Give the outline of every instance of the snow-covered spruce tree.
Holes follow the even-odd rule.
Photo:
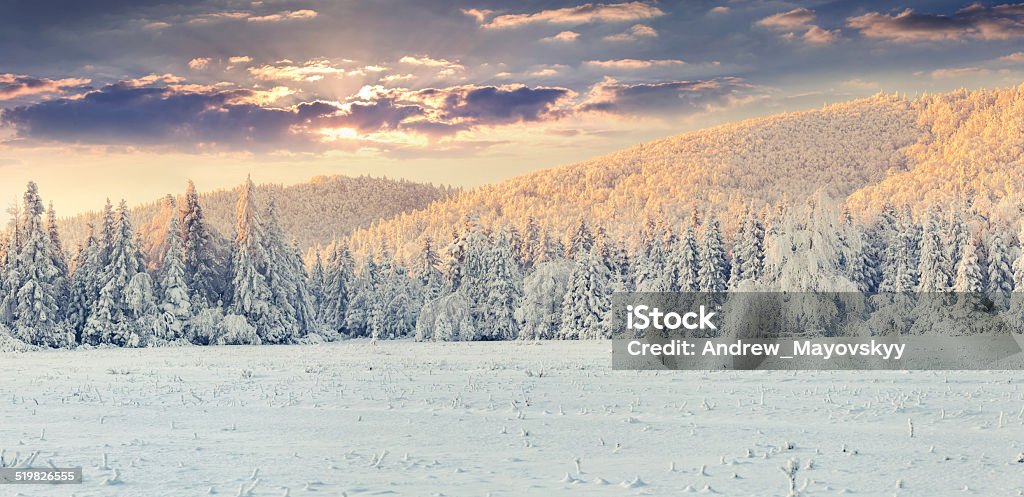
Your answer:
[[[753,215],[748,210],[742,222],[734,243],[732,264],[729,284],[729,288],[735,289],[739,287],[741,282],[748,281],[755,281],[760,278],[763,271],[764,259],[764,241],[765,231],[764,226],[760,219]]]
[[[879,280],[877,286],[879,292],[891,292],[895,291],[898,267],[897,256],[902,246],[899,239],[900,233],[899,214],[894,206],[887,203],[883,207],[872,231],[871,242],[873,250],[878,259],[877,264],[879,271]]]
[[[670,292],[676,290],[675,271],[670,262],[670,250],[674,244],[670,245],[666,241],[674,238],[669,227],[660,220],[656,223],[649,220],[641,237],[641,248],[643,255],[638,263],[636,273],[636,291],[641,292]]]
[[[991,231],[989,239],[987,277],[987,293],[999,307],[1004,308],[1008,304],[1008,300],[1013,289],[1013,272],[1011,260],[1008,248],[1001,230],[995,227]]]
[[[484,291],[475,293],[480,298],[474,301],[474,307],[480,311],[476,319],[479,332],[477,340],[514,340],[518,334],[518,324],[514,314],[522,295],[522,276],[513,256],[507,231],[502,228],[484,253],[484,272],[477,274],[472,283]]]
[[[96,239],[93,226],[90,222],[87,226],[87,236],[79,246],[74,262],[66,319],[76,334],[76,342],[81,342],[81,332],[97,298],[98,277],[102,269],[101,263],[102,251],[99,240]]]
[[[979,315],[977,311],[986,307],[985,284],[985,268],[979,256],[982,243],[979,236],[969,236],[966,244],[961,249],[961,258],[957,266],[957,270],[953,283],[953,289],[957,294],[957,300],[954,306],[949,311],[955,320],[964,325],[948,330],[950,332],[968,334],[974,334],[985,329],[984,320],[978,319]]]
[[[326,297],[326,272],[320,249],[317,247],[314,251],[314,255],[312,264],[308,272],[307,286],[309,289],[311,301],[317,318],[317,322],[323,325],[325,321],[324,317],[325,313]]]
[[[942,240],[950,270],[950,284],[952,284],[952,279],[955,274],[957,265],[962,257],[962,248],[967,244],[969,235],[969,229],[963,217],[964,213],[965,207],[961,202],[957,202],[956,204],[950,207],[948,213],[943,222]]]
[[[66,267],[59,259],[59,255],[42,217],[44,209],[36,184],[29,181],[17,229],[18,243],[15,247],[13,262],[9,262],[6,292],[12,299],[12,330],[14,337],[31,344],[53,347],[69,346],[72,341],[62,319],[60,306],[65,296],[67,280]]]
[[[591,250],[587,255],[577,262],[569,278],[568,289],[564,296],[558,336],[562,339],[576,340],[609,338],[611,334],[611,275],[606,267]]]
[[[222,299],[227,284],[225,265],[220,259],[220,241],[206,221],[194,183],[188,180],[184,201],[180,211],[184,262],[184,272],[193,306],[197,309],[215,307]]]
[[[298,248],[288,238],[280,222],[277,206],[276,189],[271,191],[265,218],[265,249],[270,258],[266,271],[267,282],[273,296],[272,303],[279,311],[282,326],[286,329],[289,340],[297,340],[312,332],[318,331],[315,309],[307,283],[307,275]]]
[[[524,278],[523,287],[523,297],[515,314],[520,329],[518,338],[524,340],[557,339],[561,322],[562,306],[568,290],[569,279],[577,263],[564,259],[559,259],[538,264],[531,273]]]
[[[102,269],[97,280],[100,288],[97,300],[82,332],[82,342],[95,345],[104,344],[119,346],[142,346],[147,344],[151,334],[155,312],[152,280],[145,271],[130,218],[130,212],[126,202],[122,200],[119,207],[107,263]]]
[[[625,237],[623,236],[615,246],[612,256],[612,283],[613,291],[624,292],[631,292],[635,290],[635,280],[633,276],[633,259],[630,255]]]
[[[158,302],[159,318],[155,332],[158,338],[169,341],[177,340],[186,336],[186,328],[192,316],[190,293],[184,272],[185,265],[180,222],[177,216],[172,215],[166,238],[166,248],[158,277]],[[170,198],[171,206],[174,207],[174,198]]]
[[[443,275],[439,269],[440,263],[440,259],[434,248],[432,239],[429,236],[425,238],[417,260],[413,273],[420,286],[423,300],[428,302],[441,296],[443,289]]]
[[[923,229],[919,270],[920,278],[917,291],[922,292],[943,292],[949,289],[951,278],[951,266],[947,258],[947,252],[942,243],[942,224],[938,212],[933,208],[929,212]]]
[[[525,272],[530,273],[535,266],[542,261],[537,260],[543,255],[544,243],[540,226],[534,216],[529,216],[526,223],[524,230],[523,242],[521,248],[520,258]]]
[[[701,242],[699,255],[700,261],[698,272],[699,289],[701,292],[716,293],[726,291],[729,271],[728,263],[717,219],[710,219],[705,225],[704,232]]]
[[[256,204],[255,190],[250,177],[240,188],[236,208],[236,229],[231,268],[231,296],[227,311],[229,315],[243,316],[254,328],[262,343],[283,343],[291,339],[291,332],[280,310],[274,303],[274,294],[270,287],[266,273],[268,267],[272,264],[271,255],[267,252],[264,227]]]
[[[567,252],[567,257],[574,259],[582,258],[590,252],[595,243],[595,238],[589,227],[584,219],[580,219],[576,227],[568,238],[569,240]]]
[[[346,311],[345,328],[350,336],[355,337],[369,336],[372,331],[372,317],[378,301],[379,283],[378,267],[374,260],[374,255],[371,251],[364,259],[362,267],[355,277]]]
[[[345,331],[346,317],[353,291],[354,279],[354,262],[347,246],[343,243],[336,242],[326,264],[324,299],[321,321],[326,328],[340,334]]]
[[[400,264],[392,263],[390,273],[383,276],[383,281],[379,292],[380,312],[376,315],[371,337],[388,339],[400,338],[414,335],[419,311],[421,307],[420,298],[417,291],[408,275],[404,266]]]
[[[699,288],[699,278],[700,256],[696,238],[692,224],[687,226],[677,244],[671,250],[671,264],[675,267],[674,274],[676,279],[673,288],[681,292],[696,292]]]
[[[1017,234],[1018,246],[1021,250],[1013,264],[1013,291],[1010,302],[1010,307],[1006,317],[1008,321],[1018,333],[1024,333],[1024,222],[1019,222],[1017,229]]]

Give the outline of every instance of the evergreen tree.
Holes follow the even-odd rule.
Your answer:
[[[714,293],[725,292],[727,285],[727,276],[729,272],[728,264],[717,219],[711,219],[705,227],[700,250],[700,266],[698,271],[699,289],[702,292]]]
[[[236,229],[231,266],[231,297],[227,313],[243,317],[251,325],[262,342],[271,343],[284,343],[290,338],[290,332],[279,308],[275,306],[274,295],[267,277],[267,270],[272,265],[271,256],[266,249],[266,237],[262,220],[257,208],[255,196],[255,187],[249,177],[240,188],[236,208]]]
[[[585,220],[581,219],[575,230],[572,233],[569,239],[570,241],[567,256],[572,259],[576,259],[584,256],[590,252],[595,243],[595,238],[586,223]]]
[[[326,324],[325,316],[327,280],[326,272],[319,247],[315,250],[313,263],[308,273],[308,280],[307,285],[309,289],[311,301],[319,324]]]
[[[374,256],[372,252],[364,258],[363,265],[356,278],[350,300],[347,309],[345,326],[349,334],[354,337],[369,336],[372,332],[372,323],[373,313],[377,303],[377,294],[379,290],[379,279],[378,268],[374,260]]]
[[[18,226],[19,243],[16,247],[15,256],[8,268],[10,277],[6,291],[13,297],[13,332],[16,337],[28,343],[53,347],[69,346],[71,341],[63,325],[60,306],[64,298],[67,278],[66,269],[59,259],[58,248],[54,246],[51,234],[43,223],[44,208],[35,183],[29,181]]]
[[[993,229],[989,238],[987,280],[987,291],[990,297],[1000,306],[1005,305],[1013,288],[1013,272],[1009,252],[1001,231],[997,229]]]
[[[221,300],[226,284],[224,274],[224,265],[217,260],[220,252],[218,239],[206,221],[194,183],[190,179],[187,184],[184,202],[180,212],[183,250],[184,256],[184,272],[193,305],[196,309],[215,307]]]
[[[435,300],[442,294],[443,276],[439,269],[440,262],[439,257],[433,247],[432,240],[428,235],[424,240],[420,255],[415,268],[414,274],[422,290],[422,296],[425,301]]]
[[[171,218],[166,237],[166,247],[159,273],[159,297],[157,306],[160,313],[158,336],[166,340],[175,340],[185,336],[185,328],[192,314],[191,309],[190,293],[185,276],[185,263],[180,222],[175,214]],[[169,198],[172,208],[176,207],[173,198]]]
[[[590,252],[587,256],[576,262],[575,268],[569,278],[568,289],[564,297],[560,322],[559,337],[563,339],[594,339],[609,338],[611,334],[610,314],[611,310],[611,276],[606,266],[600,262],[594,253]]]
[[[279,323],[290,340],[298,339],[317,329],[316,312],[307,283],[307,275],[297,247],[288,239],[280,222],[276,200],[276,190],[272,190],[266,210],[264,233],[265,250],[269,257],[266,272],[267,283],[271,290],[273,304],[278,311]]]
[[[950,272],[950,266],[945,249],[942,244],[942,224],[937,210],[931,209],[923,230],[923,234],[919,272],[920,276],[918,287],[918,292],[943,292],[948,290],[951,281]]]
[[[353,289],[354,277],[354,262],[346,245],[336,243],[327,261],[325,276],[325,285],[322,323],[328,329],[341,333],[345,331],[346,317]]]
[[[146,344],[152,330],[153,294],[153,285],[142,263],[127,203],[122,200],[117,212],[117,220],[113,225],[107,262],[96,279],[99,287],[98,297],[82,332],[82,342],[92,344],[109,344],[119,346],[138,346]],[[104,230],[106,239],[109,223],[105,215]]]
[[[677,245],[673,247],[672,262],[675,267],[675,273],[676,280],[674,288],[681,292],[696,292],[699,288],[699,277],[700,257],[696,239],[692,224],[687,227]]]
[[[734,243],[732,271],[730,275],[729,288],[735,288],[742,281],[754,281],[760,278],[764,263],[764,242],[765,231],[763,223],[748,212],[742,222]]]
[[[970,237],[965,245],[961,250],[961,257],[953,283],[953,288],[956,292],[963,293],[980,293],[984,291],[984,269],[978,257],[978,247],[981,243],[977,237]]]

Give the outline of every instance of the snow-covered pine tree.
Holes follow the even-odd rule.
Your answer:
[[[324,317],[326,283],[326,274],[320,248],[318,246],[314,251],[314,255],[312,265],[308,272],[308,278],[307,285],[309,289],[311,299],[317,318],[317,322],[322,324],[325,323]]]
[[[987,293],[998,306],[1003,307],[1008,303],[1009,295],[1013,290],[1013,271],[1009,251],[1002,231],[994,226],[990,233],[988,250],[987,287]]]
[[[524,230],[524,237],[520,257],[523,263],[524,272],[530,272],[540,261],[536,260],[542,255],[543,247],[543,239],[541,229],[535,217],[529,215]]]
[[[929,212],[923,229],[919,270],[920,278],[917,291],[922,292],[943,292],[949,289],[951,279],[950,272],[951,266],[947,258],[947,252],[942,244],[942,224],[938,211],[933,208]]]
[[[578,224],[569,237],[567,256],[572,259],[576,259],[584,256],[591,251],[595,243],[595,238],[585,220],[581,218]]]
[[[978,257],[978,248],[981,242],[977,236],[968,238],[967,242],[961,250],[961,256],[953,283],[953,290],[960,293],[980,293],[984,291],[984,269]]]
[[[433,247],[433,241],[428,235],[424,240],[423,245],[415,266],[414,275],[418,282],[421,289],[422,299],[426,302],[433,300],[441,296],[443,285],[443,275],[439,269],[440,259],[437,253]]]
[[[498,232],[492,243],[487,243],[483,252],[483,265],[474,276],[472,283],[479,290],[473,294],[479,298],[473,300],[475,308],[479,310],[476,320],[478,333],[477,340],[514,340],[518,334],[518,323],[514,316],[515,311],[519,306],[522,294],[522,276],[518,267],[515,263],[507,231],[503,229]]]
[[[633,275],[633,259],[630,255],[627,242],[624,235],[615,246],[612,256],[612,285],[613,291],[624,292],[631,292],[635,290],[635,281]]]
[[[145,271],[130,218],[130,210],[123,199],[117,212],[117,220],[114,224],[107,265],[102,268],[97,281],[100,288],[97,300],[82,332],[82,341],[91,344],[109,344],[119,346],[145,346],[152,331],[152,319],[155,306],[151,305],[154,300],[152,281]],[[104,224],[105,238],[108,224],[105,218]]]
[[[698,269],[699,292],[717,293],[726,291],[729,271],[728,263],[717,219],[712,218],[705,223],[704,232],[700,247],[700,265]]]
[[[411,280],[408,275],[404,266],[400,264],[391,262],[382,264],[382,268],[390,266],[390,272],[382,275],[382,283],[378,296],[380,304],[380,312],[375,315],[375,323],[371,332],[371,337],[378,338],[391,339],[412,336],[415,332],[418,314],[420,307],[419,298]]]
[[[369,336],[372,331],[372,319],[374,310],[377,304],[379,288],[379,274],[377,265],[374,260],[374,255],[371,251],[364,259],[361,269],[356,276],[346,311],[345,328],[350,336],[356,337]]]
[[[67,276],[47,228],[43,221],[44,207],[35,183],[29,181],[18,226],[19,243],[16,247],[15,257],[8,270],[11,277],[6,290],[13,296],[13,333],[15,337],[32,344],[53,347],[63,347],[71,344],[68,331],[62,321],[60,306],[65,295]]]
[[[672,248],[671,263],[675,266],[674,274],[676,278],[674,288],[681,292],[694,292],[699,290],[699,278],[700,256],[693,225],[687,226],[677,244]]]
[[[764,257],[764,238],[765,232],[763,223],[747,210],[736,236],[733,247],[733,259],[728,288],[737,288],[744,281],[756,281],[763,271]]]
[[[274,294],[269,285],[266,272],[271,263],[271,255],[267,252],[264,227],[256,204],[255,191],[251,178],[247,178],[245,183],[240,187],[236,209],[236,225],[231,270],[230,301],[227,311],[229,315],[243,316],[254,328],[261,341],[269,343],[282,343],[290,339],[290,331],[286,326],[280,310],[274,303]]]
[[[223,299],[227,284],[225,265],[220,260],[220,241],[206,221],[194,183],[190,179],[187,184],[184,202],[180,211],[184,262],[184,272],[194,309],[215,307]]]
[[[166,236],[166,248],[159,272],[158,285],[158,301],[157,306],[160,318],[158,322],[157,338],[170,341],[185,337],[187,325],[192,316],[190,294],[185,275],[185,263],[180,222],[177,215],[172,215]],[[174,199],[170,196],[169,201],[172,208],[176,208]]]
[[[670,242],[676,238],[669,227],[660,216],[656,222],[650,217],[641,234],[641,250],[643,255],[637,266],[636,277],[636,291],[641,292],[669,292],[677,290],[676,283],[676,271],[672,263],[670,250],[677,244]]]
[[[273,302],[280,314],[281,323],[289,340],[297,340],[312,332],[318,331],[315,309],[307,283],[308,277],[298,249],[288,238],[280,222],[276,198],[276,189],[272,189],[268,201],[265,218],[265,249],[270,258],[266,271],[267,281],[273,296]]]
[[[345,329],[346,317],[355,279],[354,274],[354,262],[347,246],[343,243],[335,242],[331,253],[327,260],[325,274],[325,283],[323,312],[321,321],[326,328],[337,333],[343,333]]]
[[[564,295],[560,320],[559,338],[568,340],[609,338],[611,334],[611,275],[606,267],[592,251],[577,261],[568,281],[568,290]]]

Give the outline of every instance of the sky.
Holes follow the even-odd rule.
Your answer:
[[[607,153],[656,138],[742,119],[815,108],[880,92],[915,94],[960,88],[1014,86],[1024,81],[1024,3],[905,2],[657,1],[595,2],[412,0],[337,1],[143,0],[3,0],[0,31],[0,202],[15,203],[28,180],[35,180],[63,216],[96,209],[108,198],[144,202],[184,189],[185,179],[193,179],[201,191],[233,187],[251,173],[255,182],[299,183],[319,174],[371,175],[471,187]]]

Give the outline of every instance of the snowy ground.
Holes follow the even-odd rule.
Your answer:
[[[468,343],[438,344],[355,341],[322,346],[202,348],[39,352],[0,355],[0,447],[9,456],[40,450],[36,465],[84,466],[86,483],[80,486],[0,486],[0,495],[48,496],[366,496],[371,495],[450,496],[675,496],[689,491],[733,495],[788,495],[788,477],[780,468],[798,459],[795,481],[800,495],[1021,495],[1024,490],[1024,465],[1016,462],[1024,447],[1024,375],[1018,372],[686,372],[660,373],[610,370],[610,343]]]

